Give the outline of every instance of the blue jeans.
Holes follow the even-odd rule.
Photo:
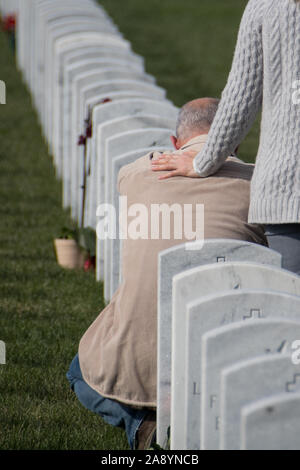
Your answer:
[[[125,429],[128,441],[132,450],[134,448],[136,433],[149,410],[145,409],[137,409],[120,403],[116,401],[102,396],[88,385],[84,380],[81,372],[78,355],[78,353],[74,358],[66,375],[70,383],[71,388],[75,393],[83,406],[101,416],[108,424]]]
[[[300,275],[300,223],[298,224],[289,224],[267,225],[265,227],[265,234],[267,238],[268,242],[270,248],[278,252],[282,255],[282,266],[283,268]]]

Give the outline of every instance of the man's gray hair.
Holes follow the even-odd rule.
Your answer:
[[[199,105],[199,100],[195,100],[188,103],[183,106],[180,111],[178,116],[176,128],[176,132],[177,138],[184,139],[189,138],[193,134],[202,132],[205,130],[210,128],[216,114],[220,100],[215,98],[205,98],[205,104]]]

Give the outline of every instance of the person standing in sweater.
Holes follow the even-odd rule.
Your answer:
[[[213,124],[204,147],[199,153],[187,152],[179,158],[174,155],[164,155],[159,160],[152,163],[152,171],[168,171],[159,179],[165,179],[175,176],[206,177],[215,173],[244,138],[252,126],[258,112],[262,105],[262,117],[260,143],[251,185],[251,199],[249,211],[249,223],[257,223],[265,225],[269,246],[283,254],[283,267],[300,275],[300,88],[300,0],[249,0],[242,19],[231,71]]]

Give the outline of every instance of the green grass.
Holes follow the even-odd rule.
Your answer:
[[[219,97],[226,83],[231,66],[238,30],[242,14],[248,0],[150,0],[146,1],[136,0],[100,0],[99,4],[103,5],[123,34],[131,43],[134,51],[144,57],[147,72],[155,76],[159,85],[167,90],[169,99],[179,106],[192,99],[209,96]],[[240,148],[240,157],[249,162],[254,162],[258,146],[259,124],[258,118],[252,130]]]
[[[81,271],[65,271],[57,265],[53,248],[53,239],[60,233],[62,226],[70,224],[69,216],[61,208],[61,184],[56,180],[51,159],[47,152],[29,96],[18,74],[5,36],[0,32],[0,61],[1,79],[7,83],[7,105],[0,107],[0,264],[0,339],[6,342],[8,364],[0,366],[0,449],[128,449],[124,431],[114,429],[107,425],[97,416],[83,408],[69,388],[65,375],[69,364],[77,350],[79,339],[103,306],[102,285],[96,283],[92,274]]]
[[[70,224],[69,215],[61,209],[61,185],[56,179],[50,155],[42,138],[36,115],[32,107],[30,97],[15,66],[6,36],[0,32],[0,79],[7,83],[7,105],[0,107],[0,314],[0,340],[5,341],[7,349],[7,364],[0,367],[0,449],[128,449],[124,431],[109,428],[99,417],[84,409],[69,390],[65,374],[83,333],[103,307],[102,286],[95,282],[93,275],[78,271],[67,272],[57,266],[53,249],[53,240],[64,225]],[[219,96],[225,84],[231,63],[238,26],[246,0],[185,0],[147,0],[103,0],[102,3],[126,37],[131,41],[134,50],[145,57],[147,71],[155,76],[159,85],[167,89],[169,99],[179,106],[191,99],[202,96]],[[245,160],[253,161],[257,146],[258,128],[257,124],[242,146],[241,154]]]

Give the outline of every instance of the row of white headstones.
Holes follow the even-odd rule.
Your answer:
[[[192,242],[175,247],[160,253],[158,279],[158,378],[157,401],[157,443],[164,447],[171,428],[171,449],[300,449],[300,369],[297,342],[300,338],[300,277],[281,269],[281,256],[265,247],[233,240],[208,240],[203,243]],[[145,73],[143,59],[132,52],[131,47],[98,3],[90,0],[21,0],[14,7],[18,14],[17,43],[17,63],[31,92],[58,176],[63,182],[63,206],[71,209],[72,217],[80,224],[96,228],[96,208],[103,202],[112,204],[118,209],[117,176],[120,168],[152,150],[169,148],[169,137],[174,128],[178,110],[166,97],[165,91],[156,85],[153,77]],[[97,280],[104,279],[105,297],[108,301],[120,283],[120,249],[118,240],[97,240]],[[7,14],[12,0],[0,0],[1,12]]]

